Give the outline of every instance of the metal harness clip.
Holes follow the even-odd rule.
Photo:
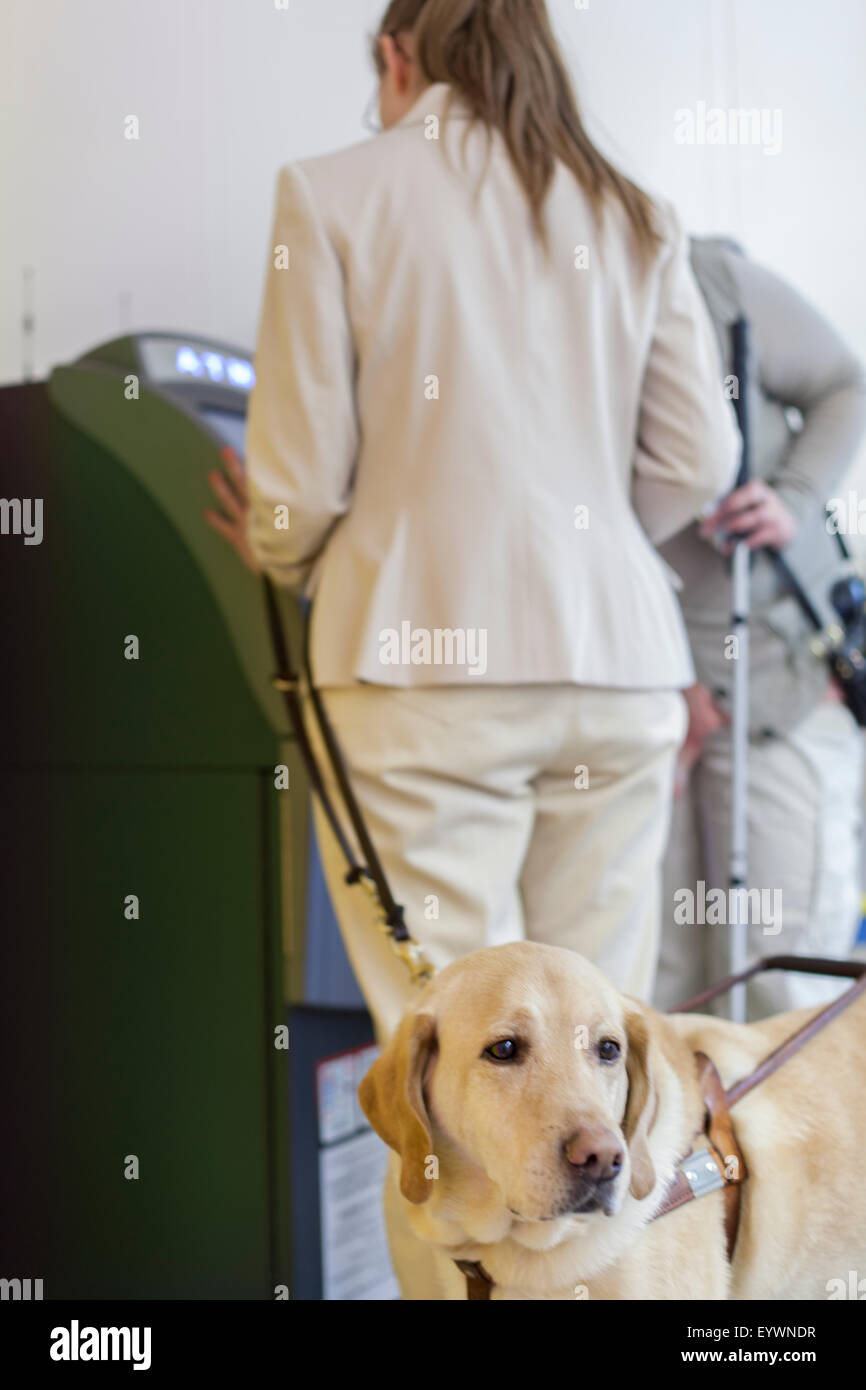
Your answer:
[[[408,967],[414,984],[421,984],[433,977],[434,970],[418,943],[412,940],[397,941],[392,937],[391,942],[392,948]]]
[[[679,1167],[687,1181],[695,1197],[700,1197],[711,1191],[726,1186],[725,1179],[708,1149],[704,1148],[693,1152],[680,1162]]]

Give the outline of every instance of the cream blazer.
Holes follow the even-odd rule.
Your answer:
[[[275,583],[313,595],[311,659],[318,685],[567,682],[623,688],[682,688],[694,676],[671,573],[654,549],[733,483],[740,448],[732,408],[724,398],[718,345],[690,267],[687,237],[669,205],[660,209],[666,239],[649,268],[640,269],[621,209],[612,205],[597,235],[587,199],[566,167],[558,166],[546,208],[552,255],[546,262],[501,136],[474,121],[460,96],[444,118],[448,83],[429,86],[396,127],[350,148],[285,166],[279,176],[247,431],[250,546]]]

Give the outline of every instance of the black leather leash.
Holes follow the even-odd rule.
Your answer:
[[[422,983],[432,976],[433,971],[420,946],[413,939],[405,922],[403,906],[396,902],[353,790],[343,756],[320,693],[314,685],[310,665],[310,623],[308,614],[304,614],[303,679],[335,780],[359,846],[363,862],[356,857],[333,803],[307,733],[300,693],[302,678],[293,663],[273,584],[268,576],[263,579],[269,630],[276,663],[272,684],[282,694],[292,729],[314,793],[318,798],[347,864],[346,884],[359,884],[369,889],[380,905],[383,915],[382,926],[395,951],[408,966],[414,982]]]

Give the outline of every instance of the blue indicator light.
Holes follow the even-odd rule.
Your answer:
[[[177,349],[175,363],[178,373],[200,377],[204,374],[204,369],[200,358],[193,348],[186,346]]]
[[[250,391],[255,383],[255,372],[251,361],[240,358],[228,357],[203,345],[197,347],[189,343],[177,347],[174,360],[174,368],[178,376],[187,376],[199,379],[206,378],[214,384],[228,385],[239,390]]]
[[[225,376],[225,363],[223,358],[218,354],[213,352],[209,352],[204,355],[204,364],[208,375],[212,381],[219,382],[223,380]]]
[[[229,381],[238,388],[248,390],[252,388],[255,383],[255,373],[251,363],[241,359],[230,359],[226,365],[226,371]]]

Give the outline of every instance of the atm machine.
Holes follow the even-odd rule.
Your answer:
[[[118,338],[55,370],[47,382],[0,389],[4,534],[0,538],[4,672],[0,742],[4,807],[4,988],[12,999],[0,1025],[6,1067],[3,1104],[9,1127],[2,1233],[4,1276],[42,1278],[45,1298],[387,1298],[395,1296],[381,1230],[351,1229],[346,1183],[363,1168],[374,1185],[385,1155],[357,1108],[356,1083],[371,1057],[372,1031],[334,922],[310,830],[308,786],[272,673],[261,580],[246,571],[203,518],[213,499],[206,480],[227,441],[243,456],[246,402],[255,377],[250,355],[220,343],[155,331]],[[41,503],[41,537],[14,528],[24,502]],[[282,592],[283,618],[297,648],[300,624],[295,598]],[[278,790],[275,769],[289,768],[289,790]],[[370,1257],[358,1269],[359,1241]]]

